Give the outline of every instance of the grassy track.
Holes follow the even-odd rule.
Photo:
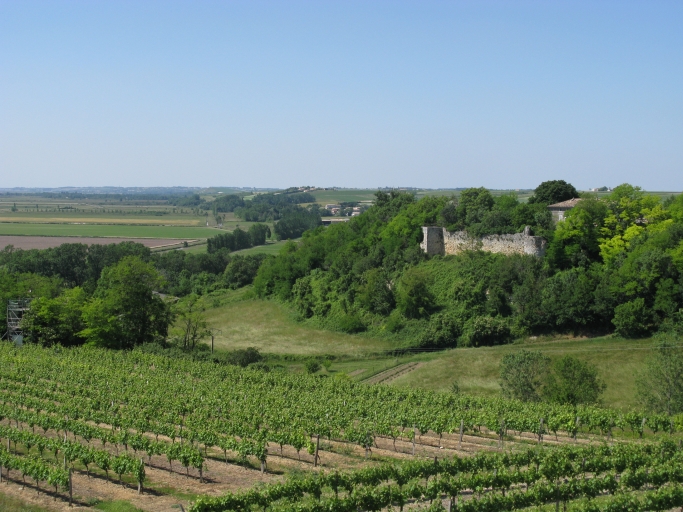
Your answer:
[[[203,227],[163,226],[108,225],[43,224],[21,223],[0,223],[0,235],[64,236],[69,236],[139,238],[164,238],[195,239],[211,237],[225,231]]]

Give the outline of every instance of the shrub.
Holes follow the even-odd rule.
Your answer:
[[[419,347],[447,347],[456,346],[458,338],[461,334],[462,330],[462,324],[459,318],[453,313],[439,313],[431,317],[428,326],[422,333],[419,338],[418,343]]]
[[[305,364],[305,368],[307,373],[311,374],[315,373],[320,370],[321,366],[316,360],[307,360]]]
[[[511,329],[509,321],[505,318],[499,317],[477,316],[469,320],[465,323],[460,341],[460,346],[489,346],[507,343],[511,338]]]
[[[612,322],[616,328],[616,333],[626,338],[638,337],[646,335],[651,330],[651,315],[650,310],[646,307],[644,298],[638,298],[620,305],[615,308],[615,314]]]
[[[434,303],[434,299],[428,288],[428,278],[426,272],[422,269],[414,267],[406,271],[403,275],[398,287],[396,299],[398,309],[402,314],[408,318],[420,318],[427,315],[432,308]]]
[[[550,359],[539,352],[524,350],[520,351],[503,357],[500,367],[500,384],[503,395],[509,398],[513,398],[525,401],[540,401],[542,382],[548,370]]]
[[[544,399],[555,403],[575,405],[584,404],[594,404],[598,402],[600,396],[605,389],[605,385],[599,378],[595,367],[572,356],[564,356],[553,364],[552,372],[546,378],[543,393]]]
[[[338,321],[338,328],[343,332],[350,333],[354,333],[361,332],[365,330],[365,326],[359,317],[355,314],[351,313],[348,313],[341,316]]]
[[[251,364],[261,362],[263,357],[257,349],[253,347],[251,347],[244,349],[239,349],[229,352],[224,357],[226,363],[243,367],[247,367]]]

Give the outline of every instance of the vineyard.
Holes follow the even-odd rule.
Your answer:
[[[345,471],[323,464],[322,472],[310,472],[310,476],[267,485],[261,489],[196,499],[193,512],[263,508],[307,510],[377,510],[391,506],[450,506],[452,510],[512,510],[558,502],[580,510],[663,510],[683,505],[683,454],[676,434],[683,429],[683,418],[622,412],[594,407],[568,407],[356,384],[341,379],[260,371],[159,357],[134,351],[125,353],[83,348],[70,350],[2,345],[0,349],[0,465],[66,498],[73,490],[71,473],[95,469],[122,482],[135,482],[139,493],[144,493],[148,471],[158,469],[160,458],[203,483],[208,465],[252,462],[265,474],[271,459],[293,458],[312,468],[333,457],[322,452],[346,446],[368,456],[374,451],[405,462],[375,464]],[[476,456],[460,457],[465,451],[483,451]]]

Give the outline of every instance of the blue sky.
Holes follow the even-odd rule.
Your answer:
[[[381,186],[530,188],[547,179],[566,179],[581,189],[630,182],[651,190],[682,190],[683,180],[683,2],[649,1],[426,1],[222,1],[60,1],[0,0],[0,186],[233,186],[284,187],[294,185],[365,187]]]

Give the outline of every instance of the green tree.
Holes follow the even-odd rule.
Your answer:
[[[579,198],[579,193],[574,186],[563,180],[552,180],[541,183],[534,191],[534,195],[529,198],[528,203],[538,203],[553,204],[575,198]]]
[[[80,287],[64,291],[60,296],[54,298],[46,297],[37,298],[32,302],[29,310],[22,319],[22,328],[26,341],[48,346],[59,344],[67,346],[83,344],[84,340],[80,333],[84,327],[82,319],[82,311],[87,299],[85,292]]]
[[[434,303],[434,299],[428,287],[428,274],[422,269],[413,267],[407,270],[403,275],[399,284],[396,296],[397,307],[402,314],[408,318],[419,318],[425,316],[432,308]]]
[[[172,317],[169,306],[154,292],[162,286],[162,276],[149,264],[136,257],[128,256],[115,265],[104,269],[93,298],[83,309],[83,317],[86,327],[81,333],[88,343],[111,348],[130,348],[148,342],[157,341],[166,338]]]
[[[271,231],[269,226],[265,224],[257,223],[249,227],[248,233],[252,246],[256,246],[265,245],[266,239],[271,237]]]
[[[521,350],[515,353],[504,356],[500,365],[500,384],[503,396],[529,402],[534,401],[540,401],[543,381],[549,369],[550,359],[541,353],[536,351]]]
[[[586,404],[593,404],[598,403],[600,395],[604,392],[605,385],[597,375],[597,368],[574,357],[567,355],[556,361],[552,366],[552,370],[546,377],[542,392],[542,396],[545,400],[556,403],[573,405]]]
[[[655,352],[647,359],[645,370],[638,376],[636,383],[639,402],[649,410],[670,415],[683,412],[683,351],[677,341],[663,340],[657,347]]]
[[[364,273],[364,282],[360,288],[359,299],[362,305],[369,310],[375,313],[383,315],[388,315],[394,307],[395,302],[392,290],[391,290],[389,281],[382,269],[374,268]]]
[[[187,349],[193,349],[200,340],[210,335],[204,308],[199,301],[199,297],[195,294],[191,294],[187,299],[177,304],[174,308],[174,312],[177,319],[177,332],[182,348]]]
[[[651,312],[646,305],[644,298],[639,297],[635,299],[620,305],[615,308],[615,313],[612,322],[616,328],[616,333],[627,338],[634,338],[644,336],[652,329],[652,317]]]

